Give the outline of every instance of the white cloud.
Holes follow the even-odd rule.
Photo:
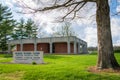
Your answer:
[[[120,36],[119,34],[120,32],[120,19],[118,18],[111,18],[111,24],[112,36],[115,37]]]
[[[116,42],[112,45],[116,46],[120,46],[120,40],[119,40],[115,41]]]
[[[117,40],[116,43],[113,44],[116,46],[120,46],[120,40]]]
[[[120,12],[120,5],[120,0],[117,0],[117,4],[119,4],[119,5],[117,5],[116,11],[119,12]]]
[[[120,4],[120,0],[116,0],[119,2]]]
[[[94,27],[90,27],[90,26],[86,28],[85,29],[85,36],[86,34],[85,38],[86,42],[87,40],[88,46],[97,46],[97,29]]]
[[[115,45],[119,45],[120,47],[120,33],[119,35],[120,31],[120,19],[118,18],[111,18],[111,28],[112,32],[113,44]]]
[[[52,33],[52,31],[53,33],[52,28],[58,25],[56,22],[56,24],[51,22],[55,21],[54,20],[51,16],[46,14],[47,15],[43,14],[36,14],[32,17],[35,17],[33,18],[35,22],[39,23],[40,27],[43,27],[47,32],[48,33]]]
[[[119,12],[120,12],[120,6],[117,6],[116,11]]]

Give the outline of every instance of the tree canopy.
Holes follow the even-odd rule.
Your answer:
[[[22,17],[18,23],[17,24],[15,28],[14,26],[13,36],[12,34],[13,39],[21,39],[32,38],[36,37],[37,33],[37,24],[36,26],[33,20],[29,18],[25,23],[25,21]]]
[[[15,26],[15,21],[12,17],[12,13],[10,9],[6,6],[3,6],[1,3],[0,6],[0,47],[2,51],[6,51],[7,49],[7,40],[11,38],[12,31],[14,26]]]

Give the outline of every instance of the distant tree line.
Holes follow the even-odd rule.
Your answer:
[[[120,46],[113,46],[115,54],[116,53],[120,53]],[[88,47],[88,51],[97,51],[97,47]]]
[[[120,53],[120,46],[114,46],[114,52],[116,53]]]
[[[88,51],[97,51],[97,47],[88,47]]]

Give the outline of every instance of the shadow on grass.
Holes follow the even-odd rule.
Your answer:
[[[120,53],[120,50],[114,50],[114,53]]]
[[[13,57],[13,54],[4,54],[4,58],[9,58]]]
[[[14,55],[13,54],[3,53],[5,54],[0,54],[0,57],[6,58],[10,58]]]
[[[119,80],[120,78],[120,76],[116,75],[106,74],[108,73],[102,73],[98,74],[85,72],[76,72],[78,73],[74,72],[71,72],[67,71],[63,72],[59,71],[60,72],[55,71],[57,72],[50,71],[43,74],[43,72],[41,71],[34,71],[34,73],[33,75],[33,71],[28,71],[30,72],[26,72],[22,79],[27,80],[39,80],[37,79],[44,80]]]
[[[97,55],[97,52],[93,52],[88,55]]]

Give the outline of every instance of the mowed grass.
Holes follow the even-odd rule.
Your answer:
[[[39,64],[35,65],[29,64],[15,64],[9,63],[12,61],[12,57],[4,55],[0,55],[0,80],[120,80],[120,73],[94,73],[88,72],[88,68],[91,66],[95,66],[97,61],[97,55],[44,55],[44,60],[45,64]],[[119,63],[120,63],[120,55],[119,53],[115,54],[115,55]]]

